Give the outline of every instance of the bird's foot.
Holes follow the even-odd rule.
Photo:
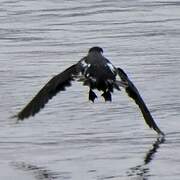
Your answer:
[[[111,95],[110,91],[106,91],[100,96],[104,96],[102,97],[106,100],[104,101],[112,101]]]
[[[90,88],[89,93],[89,100],[93,102],[94,102],[94,101],[97,97],[97,96]]]

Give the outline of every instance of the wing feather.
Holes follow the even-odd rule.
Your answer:
[[[28,118],[29,116],[33,116],[40,111],[51,98],[55,96],[58,92],[63,91],[64,91],[66,87],[71,86],[71,81],[75,79],[72,78],[79,73],[78,72],[77,64],[74,64],[61,73],[55,76],[50,80],[48,82],[37,94],[25,107],[24,109],[17,114],[17,118],[21,120],[25,119],[23,118]]]
[[[127,86],[125,88],[126,91],[130,98],[131,97],[139,107],[141,111],[146,123],[147,123],[149,127],[154,129],[158,134],[160,134],[164,135],[164,134],[159,128],[155,122],[152,116],[145,103],[140,95],[138,90],[132,82],[128,77],[126,73],[120,68],[117,68],[118,72],[119,75],[123,82],[127,83]]]

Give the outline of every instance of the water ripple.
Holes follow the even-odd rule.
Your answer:
[[[180,126],[179,121],[180,102],[179,98],[180,70],[180,38],[180,20],[179,1],[141,0],[128,1],[124,0],[118,1],[98,0],[92,1],[86,0],[70,1],[47,0],[43,1],[1,0],[0,5],[0,47],[1,51],[0,56],[0,111],[1,115],[0,120],[0,160],[6,164],[13,162],[12,168],[32,174],[37,179],[84,179],[88,180],[97,179],[162,179],[166,180],[173,179],[179,179],[180,160],[179,153],[179,146],[180,142],[179,133]],[[18,112],[38,91],[48,80],[85,56],[89,48],[96,45],[103,47],[104,53],[115,65],[124,69],[140,91],[158,125],[162,128],[166,135],[165,141],[158,138],[154,132],[147,127],[136,105],[129,99],[123,91],[113,93],[113,103],[106,103],[100,98],[93,104],[88,102],[88,88],[84,87],[79,83],[75,83],[65,92],[59,94],[36,116],[20,123],[10,117]]]

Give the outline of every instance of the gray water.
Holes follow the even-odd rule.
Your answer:
[[[105,0],[84,1],[34,0],[0,0],[0,120],[0,179],[7,180],[50,180],[54,179],[61,180],[157,180],[180,180],[180,175],[180,74],[180,1],[162,0],[117,0],[112,2]],[[166,133],[165,139],[158,137],[156,133],[146,125],[136,105],[127,96],[124,91],[113,93],[113,103],[106,103],[100,98],[93,104],[88,101],[88,88],[81,85],[81,83],[75,82],[72,87],[54,97],[41,112],[34,117],[18,123],[11,117],[24,107],[48,80],[86,55],[89,48],[98,45],[104,49],[104,55],[111,60],[113,64],[122,68],[126,71],[141,93],[159,127]]]

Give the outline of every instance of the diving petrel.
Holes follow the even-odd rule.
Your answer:
[[[24,109],[17,114],[17,119],[22,120],[31,116],[33,116],[40,111],[51,98],[61,91],[64,91],[66,87],[71,86],[71,81],[77,80],[83,82],[83,85],[89,86],[89,100],[93,102],[98,97],[93,90],[96,89],[102,92],[102,96],[105,101],[111,101],[111,94],[114,89],[120,90],[120,87],[123,87],[127,93],[135,102],[139,107],[145,120],[149,127],[154,129],[158,134],[164,134],[158,127],[152,117],[145,103],[140,95],[138,90],[128,77],[126,73],[120,68],[116,68],[110,61],[103,56],[103,49],[100,47],[93,47],[89,49],[89,50],[87,55],[75,64],[71,66],[59,74],[53,77],[37,94],[27,105]]]

